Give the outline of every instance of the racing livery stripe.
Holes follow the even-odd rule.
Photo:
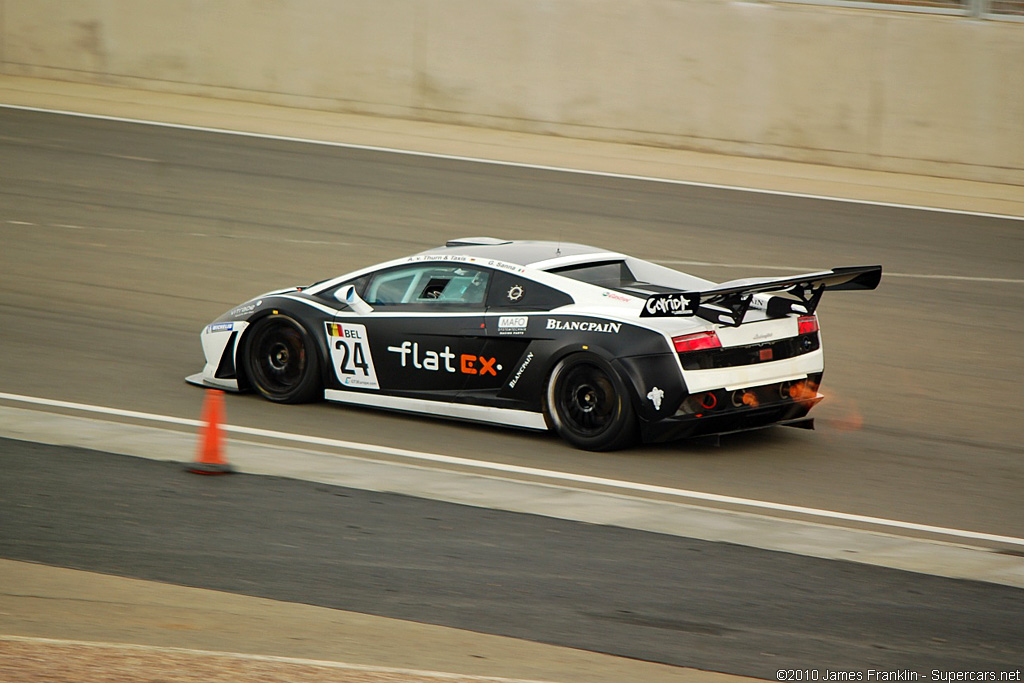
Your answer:
[[[542,414],[528,411],[475,405],[450,403],[384,395],[380,394],[358,393],[328,389],[324,392],[326,400],[411,412],[435,415],[542,431],[547,431],[547,426]]]
[[[295,296],[287,294],[277,294],[272,296],[302,303],[317,309],[323,312],[331,315],[335,315],[341,312],[340,310],[320,303],[310,298]]]

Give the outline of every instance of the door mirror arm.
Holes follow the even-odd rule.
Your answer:
[[[355,286],[350,284],[342,287],[337,290],[334,297],[340,302],[348,306],[351,310],[360,315],[364,315],[374,312],[373,307],[363,300],[356,291]]]

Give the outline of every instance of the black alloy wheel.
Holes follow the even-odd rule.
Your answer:
[[[601,358],[587,354],[579,354],[565,358],[558,363],[549,378],[546,396],[546,409],[549,422],[557,433],[572,445],[586,450],[601,451],[615,450],[628,446],[636,440],[637,420],[624,384],[612,367]]]
[[[249,333],[244,353],[245,368],[251,385],[268,400],[280,403],[304,403],[322,397],[323,390],[319,373],[319,361],[312,338],[302,325],[290,317],[282,315],[271,315],[256,322]]]

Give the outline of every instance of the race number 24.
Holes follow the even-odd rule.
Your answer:
[[[350,352],[349,342],[342,340],[337,340],[335,343],[335,349],[342,352],[342,359],[339,365],[340,373],[347,375],[353,375],[357,373],[357,370],[361,370],[364,376],[369,376],[369,364],[366,362],[362,342],[352,342],[352,351]]]
[[[340,383],[346,387],[372,389],[380,389],[374,368],[365,326],[357,324],[343,323],[327,323],[333,365]]]

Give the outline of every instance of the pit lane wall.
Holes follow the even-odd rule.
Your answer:
[[[6,74],[70,80],[302,107],[845,166],[1024,184],[1024,23],[926,14],[796,4],[719,0],[138,0],[0,0],[0,71]]]

